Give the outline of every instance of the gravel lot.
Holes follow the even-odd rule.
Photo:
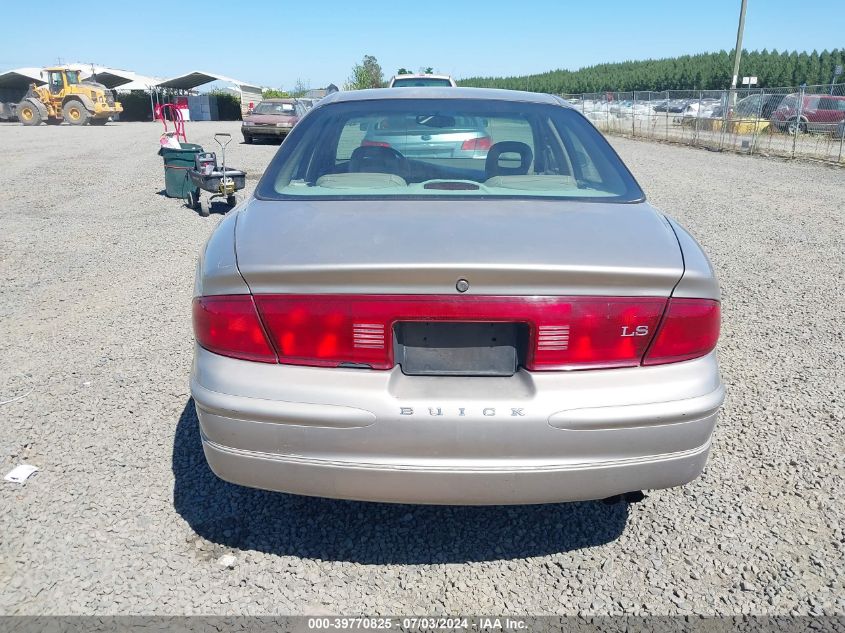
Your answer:
[[[187,386],[192,348],[189,307],[196,253],[222,215],[204,218],[164,196],[158,125],[125,123],[96,128],[0,126],[0,156],[6,190],[0,212],[0,474],[25,461],[42,469],[23,485],[0,482],[0,614],[513,613],[739,614],[845,613],[843,448],[845,375],[843,330],[845,262],[845,170],[817,165],[779,162],[627,140],[612,141],[657,206],[678,218],[701,240],[718,270],[724,293],[721,360],[728,393],[706,474],[685,488],[654,492],[634,506],[584,503],[534,507],[462,508],[397,506],[312,499],[249,490],[219,482],[205,466]],[[229,162],[248,171],[251,188],[277,146],[232,144]],[[189,123],[189,139],[211,148],[214,131],[239,131],[233,123]],[[218,562],[227,553],[235,557],[229,567]]]

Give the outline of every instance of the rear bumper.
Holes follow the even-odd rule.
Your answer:
[[[504,504],[543,503],[601,498],[624,492],[681,485],[696,478],[705,466],[717,413],[724,396],[714,356],[666,366],[600,371],[532,373],[522,372],[511,378],[408,377],[398,369],[391,371],[323,369],[252,363],[225,358],[197,348],[191,386],[196,405],[205,455],[212,470],[222,479],[246,486],[316,496],[392,502],[440,504]]]
[[[262,136],[275,137],[279,138],[284,137],[292,130],[292,127],[260,126],[245,126],[241,125],[241,134],[254,137]]]
[[[203,436],[203,447],[209,466],[222,479],[250,487],[313,496],[401,503],[471,505],[528,504],[597,499],[636,490],[664,488],[688,483],[700,474],[707,460],[710,443],[690,451],[635,460],[617,460],[591,464],[517,468],[461,469],[457,466],[440,468],[397,465],[393,466],[313,459],[240,450],[215,444]]]

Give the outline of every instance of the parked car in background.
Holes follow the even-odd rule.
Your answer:
[[[241,130],[245,143],[250,143],[259,138],[270,138],[283,140],[305,113],[306,108],[295,99],[286,98],[278,99],[265,99],[255,106],[243,119]]]
[[[806,132],[817,132],[830,133],[835,132],[840,122],[845,121],[845,96],[809,94],[804,96],[802,102],[798,94],[791,94],[783,98],[779,105],[773,112],[771,118],[771,124],[779,130],[792,134]]]
[[[296,98],[296,102],[302,106],[305,111],[310,110],[319,99],[302,97],[303,98]]]
[[[686,106],[680,115],[673,118],[674,123],[691,124],[693,119],[706,118],[712,118],[714,110],[719,106],[719,100],[715,99],[697,99],[688,101]]]
[[[360,146],[393,148],[407,158],[468,158],[485,159],[492,142],[490,134],[479,117],[442,117],[435,115],[398,114],[390,116],[379,115],[368,117],[359,124],[362,129],[367,130]]]
[[[307,495],[392,502],[451,504],[524,504],[593,499],[685,484],[702,473],[723,394],[715,350],[720,322],[719,286],[704,251],[679,224],[647,203],[643,191],[608,142],[586,118],[556,95],[450,87],[424,90],[359,90],[329,94],[296,126],[268,166],[252,197],[220,222],[200,256],[194,290],[193,317],[196,346],[190,383],[206,459],[217,476],[241,485]],[[425,127],[435,135],[466,134],[467,122],[482,121],[493,137],[485,158],[404,154],[414,145],[361,144],[361,123],[384,120]]]
[[[689,99],[673,99],[667,100],[663,99],[654,106],[653,110],[657,112],[682,113],[693,100]]]
[[[779,107],[786,95],[784,94],[760,94],[756,95],[751,95],[737,102],[736,109],[737,116],[744,118],[752,118],[757,117],[765,119],[770,119],[775,110]]]
[[[427,87],[436,86],[445,87],[447,86],[456,87],[456,83],[452,77],[447,75],[421,74],[405,74],[403,75],[396,75],[392,77],[388,85],[389,88],[396,87]]]
[[[775,94],[756,94],[747,96],[737,101],[734,107],[733,118],[750,119],[760,118],[761,119],[770,119],[775,111],[787,95],[774,93]],[[725,108],[723,103],[719,103],[712,109],[711,118],[724,118]]]

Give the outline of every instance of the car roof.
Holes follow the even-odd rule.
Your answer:
[[[451,79],[451,76],[447,75],[434,74],[424,73],[410,73],[406,74],[400,74],[394,75],[392,79],[413,78],[424,78],[447,79]]]
[[[341,91],[327,95],[316,106],[320,107],[333,103],[360,101],[403,99],[465,99],[517,102],[527,102],[572,107],[557,95],[499,89],[458,87],[422,87],[379,88],[361,90]]]

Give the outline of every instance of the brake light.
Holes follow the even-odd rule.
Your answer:
[[[529,370],[578,369],[608,367],[630,367],[639,365],[666,305],[666,300],[661,298],[433,296],[406,295],[257,295],[254,301],[281,363],[316,366],[365,365],[375,369],[393,368],[393,326],[400,321],[514,322],[527,324],[530,336],[525,365]]]
[[[199,345],[212,352],[230,357],[259,362],[276,363],[277,359],[266,337],[251,295],[232,295],[230,296],[214,296],[195,298],[193,302],[193,326],[196,339]]]
[[[463,142],[461,148],[463,150],[468,150],[472,151],[477,150],[482,151],[486,151],[490,149],[492,145],[492,139],[486,136],[477,138],[469,139]]]
[[[655,365],[689,360],[706,355],[716,347],[720,331],[720,305],[718,301],[711,300],[674,298],[670,299],[666,314],[652,345],[643,361],[643,365]]]
[[[389,148],[390,144],[386,142],[375,141],[367,140],[363,140],[361,143],[361,147],[380,147]]]
[[[638,366],[655,330],[665,306],[665,299],[648,298],[644,299],[620,298],[571,298],[559,303],[537,320],[533,342],[533,355],[527,364],[528,369],[547,370],[627,367]]]
[[[671,299],[653,298],[576,297],[542,297],[379,295],[230,295],[195,298],[193,305],[194,336],[201,346],[217,354],[250,361],[329,367],[358,364],[376,369],[393,368],[393,326],[400,321],[510,322],[527,324],[529,336],[525,365],[530,371],[624,367],[672,363],[702,357],[714,349],[720,333],[720,306],[717,301],[701,299]]]

